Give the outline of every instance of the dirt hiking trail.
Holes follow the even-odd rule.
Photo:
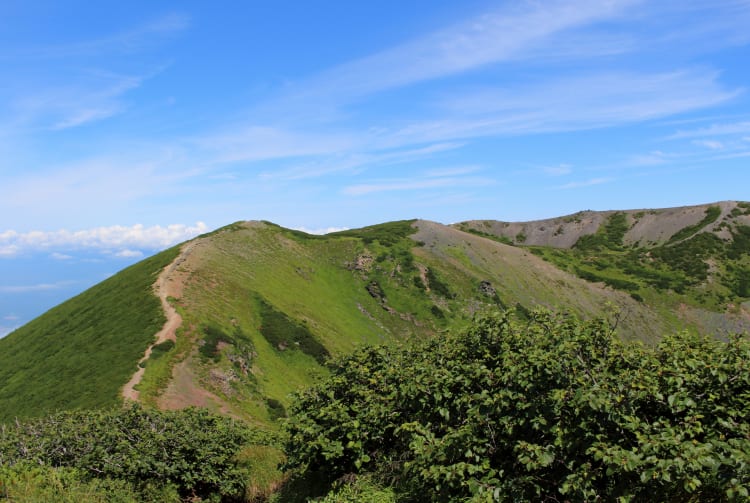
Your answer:
[[[150,357],[153,347],[168,340],[176,341],[176,330],[181,326],[182,318],[168,301],[168,297],[180,297],[182,286],[180,281],[173,281],[174,272],[177,268],[186,258],[197,243],[193,241],[183,246],[180,253],[173,262],[163,269],[154,285],[154,292],[159,297],[167,320],[160,331],[155,334],[155,341],[146,349],[142,358],[138,361],[139,367],[122,390],[122,395],[126,400],[139,401],[139,392],[135,388],[141,381],[145,372],[145,368],[139,365],[144,362]]]

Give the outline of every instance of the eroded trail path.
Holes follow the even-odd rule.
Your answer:
[[[145,362],[150,356],[154,346],[168,340],[176,341],[176,330],[181,326],[182,318],[168,301],[169,297],[179,297],[181,292],[180,280],[175,278],[175,272],[177,268],[187,257],[197,242],[193,241],[185,245],[178,256],[162,271],[154,285],[154,291],[160,299],[167,320],[160,331],[155,334],[155,340],[145,351],[143,356],[138,363]],[[142,380],[146,368],[139,367],[122,390],[122,396],[127,400],[137,401],[140,393],[135,388]]]

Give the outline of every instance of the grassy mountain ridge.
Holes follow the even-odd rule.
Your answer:
[[[499,306],[524,311],[536,305],[569,309],[587,318],[605,313],[609,303],[623,306],[621,328],[626,337],[653,341],[661,334],[681,327],[677,317],[669,318],[632,299],[629,295],[586,281],[558,269],[529,252],[428,221],[402,221],[322,237],[306,235],[263,222],[239,223],[216,235],[204,238],[182,262],[182,295],[174,301],[183,318],[184,329],[180,337],[192,341],[190,349],[174,359],[171,376],[142,394],[144,400],[166,409],[198,404],[268,424],[284,410],[291,392],[306,387],[328,371],[321,364],[321,348],[331,355],[340,355],[363,345],[437,336],[443,331],[468,324],[476,312]],[[201,348],[212,347],[209,359]],[[145,382],[150,380],[147,366]]]
[[[404,220],[321,236],[285,229],[269,222],[237,222],[143,261],[49,312],[0,341],[0,422],[63,408],[97,408],[119,403],[118,392],[137,368],[136,363],[165,320],[152,287],[158,273],[171,263],[166,282],[170,302],[183,319],[175,342],[158,347],[146,363],[143,379],[137,386],[142,403],[164,409],[178,409],[195,404],[275,430],[276,419],[284,416],[291,392],[305,388],[327,374],[326,359],[368,344],[395,343],[440,336],[470,323],[476,313],[495,307],[510,309],[522,320],[535,305],[571,311],[584,318],[608,315],[611,306],[618,306],[620,336],[653,342],[663,335],[686,328],[703,332],[708,328],[741,329],[748,316],[741,303],[748,300],[740,280],[749,260],[743,228],[750,218],[750,204],[719,203],[703,207],[594,214],[560,223],[589,229],[589,220],[600,224],[564,249],[537,244],[547,229],[534,233],[526,222],[526,246],[495,229],[507,229],[502,223],[472,222],[449,226],[422,220]],[[696,261],[690,258],[703,249],[697,260],[707,264],[711,285],[689,284],[690,275],[662,264],[685,262],[686,268]],[[672,219],[657,232],[655,223],[660,215]],[[66,345],[49,344],[53,334],[59,341],[80,341]],[[708,227],[721,243],[702,237]],[[642,236],[635,242],[637,224],[643,226]],[[646,272],[624,267],[640,263]],[[738,282],[730,296],[727,281]],[[655,239],[645,248],[632,245]],[[680,281],[686,284],[682,293],[676,291]],[[660,278],[674,281],[654,286]]]

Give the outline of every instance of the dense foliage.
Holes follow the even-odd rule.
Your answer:
[[[70,495],[70,491],[91,491],[112,496],[112,492],[128,494],[128,490],[137,495],[136,500],[155,498],[158,502],[171,492],[175,497],[238,498],[244,494],[245,479],[236,459],[237,452],[254,437],[252,431],[237,421],[198,409],[164,412],[132,406],[124,409],[106,411],[68,412],[0,427],[0,487],[18,486],[26,479],[39,479],[31,486],[60,485],[62,493]]]
[[[507,314],[484,317],[463,333],[402,349],[371,346],[337,362],[328,381],[299,395],[290,412],[287,446],[288,466],[331,479],[365,473],[393,486],[402,501],[595,501],[746,501],[750,484],[750,342],[738,336],[726,343],[683,333],[665,338],[655,347],[622,344],[614,335],[610,324],[602,320],[581,322],[571,317],[534,310],[528,322],[516,322]]]
[[[179,502],[179,495],[170,488],[163,488],[152,491],[140,491],[135,489],[132,484],[120,479],[87,479],[81,471],[70,468],[42,466],[29,463],[21,463],[11,466],[0,466],[0,501],[27,503],[137,503],[144,501],[158,501],[162,503]]]
[[[418,230],[412,225],[416,220],[400,220],[351,230],[341,231],[329,234],[331,236],[348,236],[361,238],[365,244],[370,244],[377,240],[382,246],[391,246],[413,234]]]
[[[472,227],[464,223],[457,224],[458,228],[465,232],[489,239],[495,241],[508,245],[513,246],[514,244],[514,240],[506,236],[499,235],[486,232],[480,230]]]
[[[616,212],[609,216],[596,233],[582,236],[576,243],[574,247],[579,250],[598,251],[605,249],[617,250],[622,248],[624,236],[628,229],[627,217],[625,213],[621,212]]]
[[[175,258],[180,249],[172,248],[140,262],[126,269],[60,305],[0,340],[0,423],[19,417],[40,416],[60,409],[93,408],[111,406],[120,403],[119,391],[136,369],[135,365],[165,320],[160,302],[153,292],[153,285],[160,271]]]
[[[673,243],[686,238],[696,233],[708,225],[716,221],[721,214],[721,208],[717,206],[711,206],[706,209],[704,218],[699,222],[690,226],[684,227],[670,237],[668,243]]]

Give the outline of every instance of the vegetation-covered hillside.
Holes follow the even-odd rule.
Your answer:
[[[58,410],[87,409],[110,406],[121,403],[120,389],[136,369],[136,363],[165,321],[161,306],[153,291],[153,285],[159,272],[177,256],[179,250],[175,248],[163,252],[132,266],[51,310],[0,340],[0,423],[16,418],[38,416]]]
[[[239,222],[158,255],[128,269],[54,309],[0,341],[0,420],[34,416],[60,409],[95,408],[120,403],[119,392],[138,368],[137,363],[165,320],[152,284],[168,263],[160,292],[183,318],[175,335],[153,347],[134,395],[142,403],[164,409],[177,409],[193,405],[244,418],[273,429],[286,412],[291,392],[306,387],[327,374],[325,361],[361,346],[432,337],[467,325],[477,313],[493,308],[509,309],[522,320],[537,304],[590,319],[607,313],[614,304],[623,313],[618,330],[622,337],[655,343],[663,334],[685,329],[721,335],[747,327],[747,313],[741,305],[748,300],[750,276],[748,205],[723,203],[687,209],[590,214],[580,221],[587,230],[568,248],[522,245],[497,232],[497,223],[475,222],[452,227],[425,221],[399,221],[317,237],[264,222]],[[650,235],[661,236],[659,243],[640,244]],[[641,225],[640,240],[635,241],[634,229]]]

